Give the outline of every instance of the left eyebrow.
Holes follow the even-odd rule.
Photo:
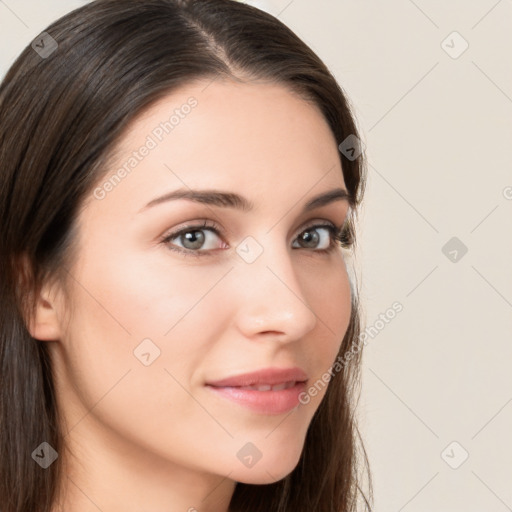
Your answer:
[[[254,203],[243,196],[231,192],[216,190],[202,190],[178,189],[152,200],[138,212],[139,213],[153,206],[173,200],[184,199],[204,204],[213,205],[219,207],[235,208],[246,212],[254,210]],[[344,188],[336,188],[320,194],[310,199],[303,207],[302,213],[324,206],[332,202],[342,200],[352,204],[352,197]]]

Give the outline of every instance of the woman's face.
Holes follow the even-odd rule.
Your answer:
[[[305,205],[315,196],[345,187],[336,140],[319,110],[278,85],[203,81],[188,86],[162,99],[138,118],[122,141],[116,162],[88,198],[78,218],[77,257],[69,271],[71,304],[61,301],[56,307],[60,336],[50,347],[56,371],[56,386],[69,430],[69,438],[87,461],[121,450],[126,461],[143,453],[149,468],[166,466],[225,476],[235,481],[260,484],[276,481],[291,472],[298,462],[309,424],[325,393],[325,386],[306,404],[284,410],[266,405],[264,391],[253,391],[264,403],[252,408],[215,391],[206,383],[263,369],[301,367],[308,377],[307,388],[321,378],[334,362],[350,320],[350,286],[339,242],[327,253],[333,235],[325,225],[342,226],[348,213],[348,201],[339,198],[304,212]],[[240,209],[227,201],[206,203],[185,199],[158,199],[174,191],[220,191],[241,196],[253,209]],[[181,237],[174,233],[191,226]]]

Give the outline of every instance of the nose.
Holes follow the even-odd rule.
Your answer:
[[[285,247],[266,247],[256,260],[251,263],[240,260],[235,268],[233,277],[236,281],[238,305],[236,310],[235,319],[236,325],[243,335],[249,338],[264,336],[271,336],[273,340],[288,342],[300,339],[309,333],[316,325],[318,319],[301,287],[293,260],[293,253]]]

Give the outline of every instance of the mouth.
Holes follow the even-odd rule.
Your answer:
[[[290,381],[272,385],[270,384],[264,384],[248,386],[216,386],[212,385],[212,387],[227,388],[233,388],[243,390],[252,390],[264,392],[273,391],[279,391],[292,388],[299,382],[306,382],[304,381]]]
[[[239,387],[239,389],[253,390],[265,392],[270,391],[280,391],[286,389],[292,388],[296,385],[296,381],[286,382],[281,384],[273,385],[265,385],[267,384],[262,385],[248,386]]]

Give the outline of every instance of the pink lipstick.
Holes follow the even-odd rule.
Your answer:
[[[269,368],[206,383],[207,387],[219,396],[231,400],[256,412],[264,414],[281,414],[289,411],[298,406],[300,393],[304,391],[308,377],[302,369],[295,367],[285,369]]]

